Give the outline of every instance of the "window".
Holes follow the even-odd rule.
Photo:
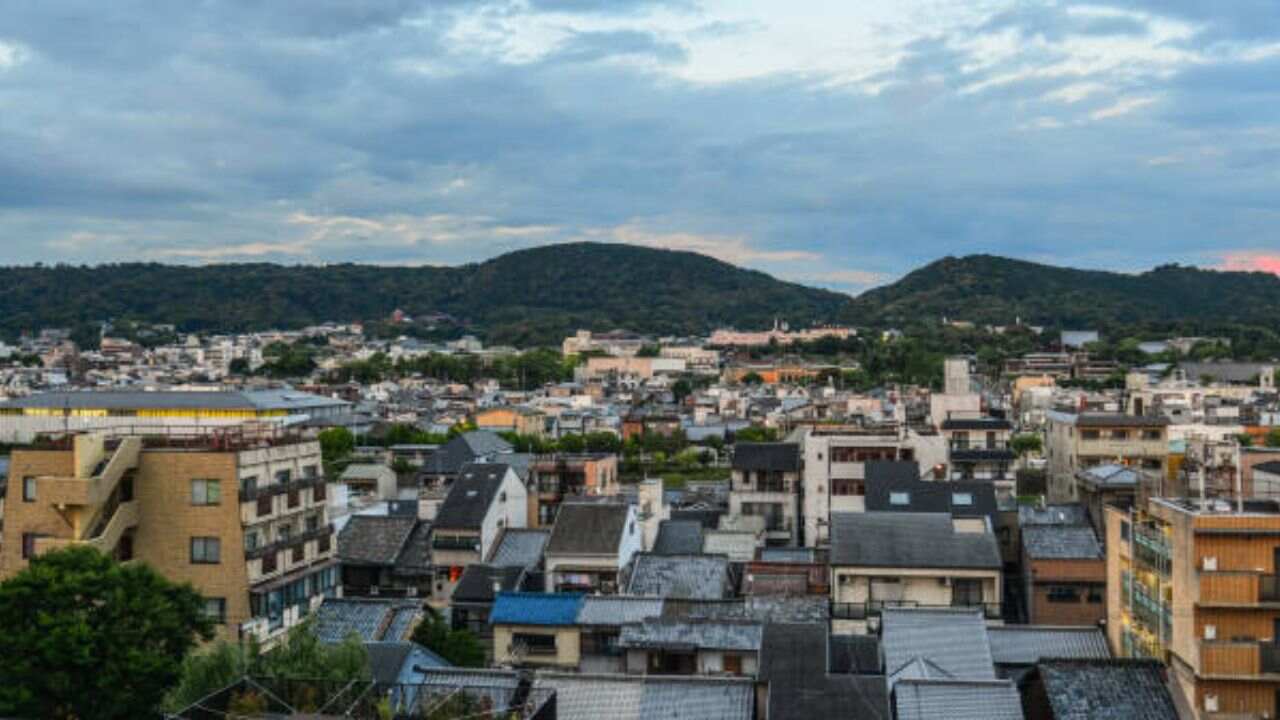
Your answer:
[[[36,486],[37,482],[35,477],[28,476],[23,478],[23,487],[22,498],[24,502],[34,502],[36,499]]]
[[[323,502],[326,498],[326,484],[318,484],[313,489],[313,502]]]
[[[225,624],[226,620],[226,602],[225,598],[204,598],[204,615],[218,624]]]
[[[983,604],[982,583],[981,579],[965,578],[954,578],[952,582],[952,604],[956,606],[974,606]]]
[[[277,569],[277,552],[269,552],[262,557],[262,573],[267,574],[275,572]]]
[[[292,509],[298,507],[300,504],[300,493],[297,489],[288,491],[288,508]]]
[[[1096,440],[1100,438],[1100,432],[1097,430],[1081,430],[1081,439],[1086,440]]]
[[[327,553],[330,549],[330,535],[324,535],[319,538],[317,542],[317,553]]]
[[[305,544],[300,544],[295,546],[291,550],[291,562],[298,563],[305,561]]]
[[[313,532],[319,528],[319,515],[310,515],[305,520],[307,532]]]
[[[195,479],[191,481],[191,504],[195,506],[215,506],[220,504],[220,480],[214,479]]]
[[[39,533],[22,533],[22,559],[30,559],[35,556],[35,546],[36,542],[39,538],[46,537],[46,535]]]
[[[256,531],[248,531],[245,535],[245,547],[246,551],[254,551],[260,546],[260,534]]]
[[[1104,600],[1103,587],[1097,586],[1090,586],[1088,589],[1087,601],[1092,604],[1101,604]]]
[[[974,501],[972,493],[952,493],[952,502],[953,506],[972,506]]]
[[[1126,542],[1130,540],[1130,523],[1126,520],[1120,520],[1120,536],[1122,540]]]
[[[1162,439],[1162,433],[1160,430],[1148,429],[1149,430],[1144,430],[1142,436],[1144,440],[1158,440]]]
[[[891,492],[889,498],[890,505],[901,506],[905,506],[910,504],[910,492]]]
[[[865,494],[865,488],[864,481],[853,479],[832,479],[831,484],[831,494],[837,496],[861,496]]]
[[[317,478],[319,474],[317,465],[308,465],[303,468],[303,474],[305,479],[313,479]]]
[[[293,528],[291,524],[282,524],[277,529],[277,536],[279,541],[286,542],[291,538]]]
[[[190,546],[191,564],[216,564],[220,562],[220,539],[215,537],[192,537]]]
[[[291,471],[286,469],[287,470],[282,470],[275,473],[275,482],[282,485],[287,484],[291,481],[292,477]]]
[[[256,476],[248,476],[240,479],[239,483],[240,491],[246,494],[251,494],[257,490],[257,480]]]
[[[1048,602],[1071,603],[1079,602],[1079,592],[1075,587],[1069,586],[1052,586],[1048,589],[1047,596]]]
[[[1129,440],[1129,430],[1113,430],[1111,434],[1112,439],[1117,440]]]
[[[725,673],[735,675],[742,675],[742,656],[734,654],[725,654],[723,657],[723,668]]]
[[[556,637],[552,635],[521,633],[514,633],[513,640],[514,649],[518,654],[521,650],[530,655],[556,655]]]

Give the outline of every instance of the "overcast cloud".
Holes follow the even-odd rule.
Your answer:
[[[855,293],[945,254],[993,253],[1067,265],[1138,271],[1165,262],[1275,271],[1280,268],[1280,15],[1272,0],[1069,3],[803,0],[783,4],[764,0],[433,0],[333,0],[172,2],[51,0],[7,5],[0,28],[0,263],[158,261],[372,262],[394,264],[455,264],[538,244],[586,239],[695,250],[803,282]]]

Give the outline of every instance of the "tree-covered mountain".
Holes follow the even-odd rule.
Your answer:
[[[1147,272],[1132,274],[1064,268],[987,255],[947,257],[911,272],[893,284],[868,291],[852,301],[840,314],[843,321],[869,325],[898,326],[943,318],[981,323],[1009,324],[1020,318],[1024,323],[1064,327],[1105,329],[1150,325],[1176,325],[1211,328],[1232,324],[1275,326],[1280,319],[1280,278],[1273,274],[1215,271],[1175,265],[1161,266]]]
[[[457,319],[460,325],[493,341],[521,344],[555,343],[577,328],[605,329],[622,328],[648,333],[700,333],[725,324],[748,328],[769,326],[776,316],[804,322],[830,321],[850,299],[845,295],[780,281],[760,272],[743,269],[702,255],[617,244],[579,243],[545,246],[506,254],[484,262],[456,267],[389,267],[362,265],[294,266],[247,264],[188,266],[149,264],[13,267],[0,269],[0,333],[8,337],[44,327],[95,327],[105,319],[174,324],[186,331],[234,331],[296,327],[328,321],[371,321],[387,318],[396,308],[414,316],[442,313]]]

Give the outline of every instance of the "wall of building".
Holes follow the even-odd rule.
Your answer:
[[[512,664],[550,666],[566,668],[577,668],[581,659],[581,649],[580,630],[575,627],[558,627],[503,625],[494,625],[493,650],[494,664],[499,666]],[[512,656],[511,649],[516,634],[523,634],[553,636],[556,640],[556,653],[552,655],[528,655],[518,659]]]
[[[1029,623],[1045,625],[1070,625],[1093,626],[1106,618],[1106,563],[1104,559],[1092,560],[1024,560],[1027,589]],[[1051,599],[1051,590],[1057,586],[1069,586],[1077,589],[1078,598],[1074,601],[1068,601]],[[1096,601],[1090,601],[1090,596],[1097,597]]]

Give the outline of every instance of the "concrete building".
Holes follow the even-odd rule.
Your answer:
[[[489,555],[505,528],[525,528],[527,520],[527,490],[511,466],[501,463],[471,463],[463,466],[434,518],[432,529],[432,562],[437,568],[433,598],[437,603],[447,602],[467,566],[481,562]]]
[[[1154,658],[1168,664],[1170,676],[1200,718],[1275,718],[1280,710],[1280,550],[1280,505],[1271,500],[1246,500],[1239,504],[1211,500],[1207,504],[1179,499],[1151,499],[1131,512],[1109,507],[1106,512],[1108,638],[1119,656]]]
[[[619,573],[641,549],[643,534],[638,526],[636,506],[614,502],[573,502],[561,507],[544,553],[546,592],[567,592],[578,591],[609,594],[617,593]]]
[[[772,545],[798,545],[801,531],[800,512],[801,470],[799,445],[794,443],[738,443],[734,449],[729,500],[729,516],[759,516],[764,518],[766,542]]]
[[[286,389],[257,391],[79,391],[45,393],[0,403],[0,443],[28,443],[40,434],[117,429],[134,435],[180,427],[187,434],[197,429],[237,426],[249,422],[283,425],[348,416],[350,404],[345,401]]]
[[[1132,466],[1160,477],[1166,476],[1169,452],[1168,431],[1169,422],[1166,418],[1095,412],[1077,413],[1051,411],[1046,414],[1048,425],[1046,449],[1049,502],[1068,502],[1076,500],[1079,495],[1074,486],[1078,471],[1106,464]]]
[[[535,456],[529,464],[528,489],[528,527],[550,527],[554,524],[558,510],[563,502],[574,497],[589,496],[613,496],[619,492],[617,461],[617,455],[610,453],[555,453]]]
[[[0,575],[7,578],[27,566],[30,558],[48,551],[83,543],[122,560],[144,561],[171,580],[192,583],[205,598],[207,613],[217,621],[221,636],[232,639],[254,636],[269,643],[306,616],[327,595],[337,594],[338,568],[333,556],[333,528],[328,521],[319,443],[277,431],[243,428],[236,434],[147,436],[88,434],[65,436],[13,452],[11,468],[14,491],[5,510]]]
[[[818,426],[804,432],[802,443],[804,456],[803,463],[802,513],[804,524],[803,545],[811,547],[826,546],[829,541],[829,524],[832,514],[839,512],[860,512],[865,510],[866,463],[874,461],[916,461],[924,474],[945,472],[947,450],[942,435],[926,430],[917,430],[898,424],[871,426]]]

